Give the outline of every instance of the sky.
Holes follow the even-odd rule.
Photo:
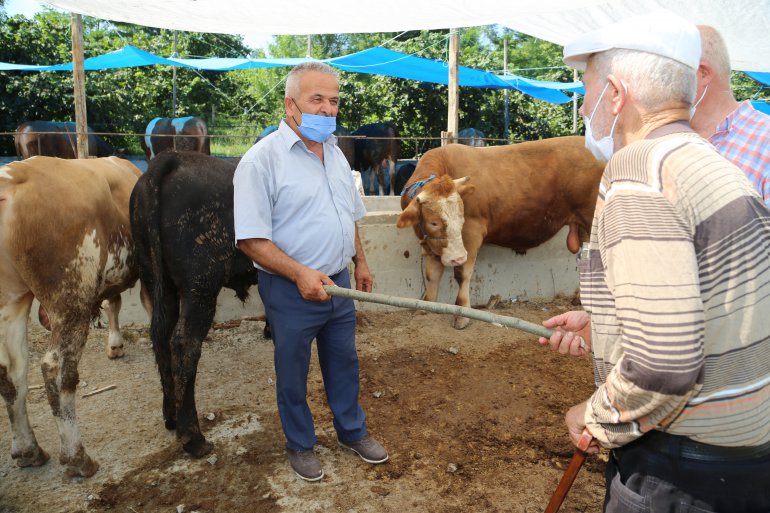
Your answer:
[[[40,12],[45,4],[41,4],[33,0],[6,0],[5,4],[5,8],[8,15],[22,14],[30,19],[36,12]],[[260,34],[243,34],[245,45],[251,48],[262,48],[266,50],[268,45],[272,39],[272,35]]]

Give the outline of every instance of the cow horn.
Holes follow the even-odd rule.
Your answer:
[[[418,204],[422,204],[427,198],[427,197],[424,192],[420,192],[420,193],[416,195],[414,199],[417,203]]]
[[[461,178],[455,179],[453,180],[455,184],[456,188],[458,186],[464,185],[466,182],[470,180],[470,176],[466,176]]]

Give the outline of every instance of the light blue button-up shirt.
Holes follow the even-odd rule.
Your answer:
[[[350,167],[342,152],[336,145],[336,137],[332,135],[324,143],[324,162],[311,152],[286,122],[282,120],[278,129],[247,151],[239,163],[234,176],[234,222],[236,241],[255,238],[269,239],[291,258],[302,264],[331,276],[344,269],[355,254],[355,222],[365,215],[365,207],[356,189]]]

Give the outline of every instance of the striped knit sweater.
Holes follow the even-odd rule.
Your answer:
[[[591,314],[594,367],[597,390],[590,399],[585,418],[589,430],[605,447],[619,447],[654,429],[685,436],[704,443],[726,446],[754,446],[770,441],[770,214],[743,172],[720,156],[708,143],[692,132],[679,132],[632,143],[614,155],[603,174],[590,240],[579,261],[582,301]]]

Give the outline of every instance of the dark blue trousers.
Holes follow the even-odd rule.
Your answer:
[[[259,270],[258,275],[258,287],[272,332],[278,408],[288,450],[311,450],[317,441],[312,416],[306,400],[307,380],[311,354],[311,343],[316,338],[318,357],[328,403],[333,414],[333,425],[341,442],[354,442],[367,436],[365,414],[358,401],[359,391],[359,366],[355,343],[356,316],[353,300],[335,297],[325,302],[306,301],[301,297],[295,284],[287,279]],[[338,286],[350,288],[350,278],[347,269],[330,277]]]
[[[727,513],[767,513],[770,509],[770,455],[725,461],[703,461],[683,456],[680,450],[684,437],[660,433],[659,437],[664,439],[668,446],[664,452],[644,440],[651,435],[645,435],[640,439],[620,449],[614,449],[605,470],[606,486],[604,513],[706,513],[710,512]]]

